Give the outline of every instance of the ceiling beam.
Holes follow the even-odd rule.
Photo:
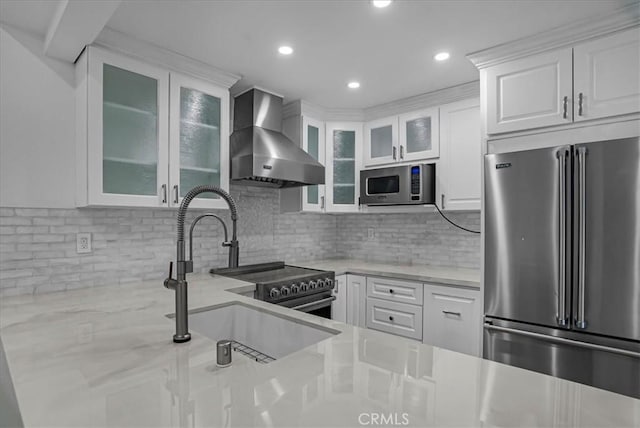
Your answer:
[[[49,56],[69,62],[74,62],[86,45],[91,44],[102,30],[121,2],[120,0],[61,0],[49,25],[44,46],[44,53]]]

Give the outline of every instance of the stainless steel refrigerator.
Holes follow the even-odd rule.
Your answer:
[[[630,138],[500,154],[490,154],[485,157],[485,197],[484,358],[532,370],[640,398],[640,138]]]

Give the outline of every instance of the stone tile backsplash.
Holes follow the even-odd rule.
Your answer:
[[[342,257],[375,262],[472,268],[480,268],[480,235],[460,230],[447,223],[438,213],[364,214],[350,214],[337,217],[338,236],[337,240],[338,256]],[[453,221],[472,230],[480,230],[480,212],[458,212],[445,214]],[[374,239],[368,239],[368,228],[374,228]]]
[[[75,288],[120,284],[152,279],[162,280],[167,274],[168,262],[175,259],[176,209],[102,208],[72,209],[43,209],[1,207],[0,212],[0,296],[46,292]],[[289,262],[344,257],[376,261],[468,267],[480,267],[480,241],[477,236],[453,229],[435,214],[369,214],[329,215],[309,213],[279,213],[279,192],[273,189],[232,186],[231,193],[238,201],[240,217],[238,224],[241,264],[281,260]],[[212,267],[227,266],[227,249],[222,247],[223,234],[221,226],[212,219],[204,219],[197,226],[194,241],[194,271],[205,272]],[[77,232],[91,232],[93,253],[76,254],[76,236]],[[457,221],[479,229],[479,213],[452,214]],[[368,240],[367,230],[370,226],[375,228],[375,240]],[[187,217],[187,224],[202,211],[192,210]],[[217,213],[228,220],[228,212],[221,210]]]

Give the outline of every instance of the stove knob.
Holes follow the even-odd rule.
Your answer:
[[[291,291],[289,287],[284,286],[280,288],[280,292],[283,297],[288,295],[291,294]]]
[[[317,281],[318,287],[319,288],[324,288],[326,285],[324,280],[320,279]]]
[[[280,291],[277,289],[276,288],[272,288],[269,293],[269,296],[273,299],[277,299],[280,295]]]
[[[292,284],[291,287],[291,294],[296,294],[300,292],[300,286],[296,284]]]
[[[325,284],[327,288],[333,288],[334,282],[334,280],[330,278],[325,278]]]
[[[301,292],[305,292],[308,291],[309,287],[309,285],[305,282],[301,282],[300,285],[300,290]]]
[[[310,281],[309,282],[309,288],[312,289],[316,289],[318,287],[318,283],[316,281],[312,280]]]

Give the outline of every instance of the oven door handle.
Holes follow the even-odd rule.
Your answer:
[[[336,298],[335,296],[332,296],[327,298],[316,301],[311,302],[296,306],[289,308],[292,309],[297,310],[301,310],[309,308],[318,305],[331,302],[337,299]]]

